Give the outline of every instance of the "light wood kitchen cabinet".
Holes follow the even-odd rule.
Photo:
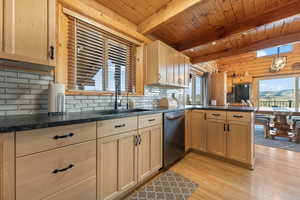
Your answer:
[[[190,62],[190,58],[186,57],[184,57],[184,74],[185,72],[184,79],[184,85],[188,87],[189,86],[190,74],[190,67],[191,63]]]
[[[253,113],[249,112],[236,112],[230,111],[210,110],[206,111],[202,110],[194,110],[189,112],[189,121],[190,119],[188,135],[189,133],[189,144],[190,148],[196,150],[221,157],[231,161],[238,161],[234,163],[238,163],[248,168],[253,169],[255,157],[254,156],[254,136]]]
[[[175,60],[174,58],[176,54],[175,50],[174,50],[171,48],[164,48],[166,49],[168,53],[166,57],[167,61],[167,79],[166,84],[168,84],[173,85],[175,81],[174,76],[174,68]]]
[[[56,18],[56,0],[28,0],[24,1],[20,0],[0,0],[4,2],[4,41],[4,53],[0,53],[0,57],[3,58],[21,61],[38,64],[55,66],[55,46],[56,40],[55,36]]]
[[[3,46],[4,42],[3,44],[4,40],[3,41],[4,34],[4,20],[3,16],[4,18],[3,14],[1,14],[0,17],[0,53],[3,52]],[[4,12],[4,0],[0,0],[0,13],[5,13]]]
[[[15,200],[15,154],[14,133],[8,133],[4,134],[0,134],[0,200]]]
[[[139,130],[139,137],[140,135],[138,150],[138,180],[141,181],[145,179],[157,171],[162,167],[162,125],[157,125],[159,126],[155,126],[146,128]]]
[[[16,200],[28,199],[33,200],[39,200],[56,193],[91,177],[96,177],[96,140],[73,145],[53,150],[22,157],[16,159]]]
[[[44,199],[43,200],[88,200],[96,200],[96,176],[89,178],[79,183],[65,189],[59,192]]]
[[[253,156],[251,152],[253,152],[253,146],[252,144],[254,139],[252,134],[249,134],[252,132],[251,119],[251,113],[235,113],[231,112],[227,114],[232,118],[228,117],[227,150],[227,156],[228,158],[242,162],[251,164],[252,162],[252,158]],[[233,117],[236,116],[236,118]]]
[[[158,41],[152,43],[147,46],[147,84],[166,84],[167,82],[167,67],[169,67],[170,66],[169,61],[169,50],[162,42]]]
[[[193,149],[198,150],[204,152],[206,152],[207,148],[207,123],[205,115],[206,115],[205,111],[195,110],[194,110],[189,113],[190,127],[190,147]]]
[[[39,129],[24,131],[17,132],[16,137],[16,157],[18,157],[30,154],[58,148],[73,144],[74,144],[96,139],[96,122],[91,122],[89,123],[77,124],[61,126],[48,128]]]
[[[226,155],[226,121],[221,120],[209,119],[207,121],[207,152],[220,156],[225,157]]]
[[[104,138],[98,139],[98,192],[98,200],[104,200],[113,199],[117,197],[137,184],[137,132],[133,131],[134,132],[130,132]]]
[[[160,41],[155,41],[147,46],[147,75],[146,84],[152,84],[167,85],[181,87],[188,87],[188,78],[187,73],[189,73],[189,59],[188,57],[172,48]]]
[[[227,73],[225,72],[221,72],[223,73],[215,73],[211,75],[211,85],[210,89],[211,95],[210,100],[216,100],[217,105],[226,105],[227,101]]]

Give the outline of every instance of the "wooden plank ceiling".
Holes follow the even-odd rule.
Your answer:
[[[128,19],[136,24],[139,24],[145,20],[156,12],[170,1],[171,0],[95,0],[98,2],[108,8],[109,8],[120,15]]]
[[[181,51],[192,58],[192,62],[196,63],[208,61],[223,57],[230,56],[255,50],[292,42],[300,40],[300,0],[150,0],[95,0],[138,25],[138,30],[144,34],[150,34]]]

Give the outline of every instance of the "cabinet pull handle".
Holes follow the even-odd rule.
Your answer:
[[[139,142],[139,139],[137,134],[135,137],[135,146],[138,146]]]
[[[63,139],[68,137],[72,137],[76,134],[72,133],[68,133],[70,134],[63,135],[61,136],[57,135],[52,138],[56,140]]]
[[[233,115],[233,117],[238,118],[243,118],[243,116],[239,115]]]
[[[230,132],[230,126],[231,125],[227,124],[227,131]]]
[[[207,114],[205,112],[204,114],[204,120],[208,119],[207,118]]]
[[[141,144],[142,140],[141,135],[139,135],[139,146]]]
[[[155,119],[150,119],[147,121],[151,122],[155,121]]]
[[[50,46],[50,55],[49,56],[51,60],[54,60],[54,46]]]
[[[226,124],[224,124],[224,133],[226,130]]]
[[[126,126],[126,124],[121,124],[123,125],[115,125],[115,128],[121,128]]]
[[[61,169],[56,169],[51,173],[56,174],[57,174],[68,170],[74,167],[73,163],[72,165],[71,163],[68,167]]]
[[[220,114],[216,114],[214,113],[211,115],[216,116],[220,116]]]

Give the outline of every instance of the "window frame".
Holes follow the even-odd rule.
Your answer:
[[[292,46],[292,50],[287,52],[280,52],[279,50],[279,55],[282,56],[280,55],[284,55],[292,53],[295,49],[295,48],[294,44],[287,44],[285,45],[284,45],[273,47],[262,49],[256,51],[256,58],[260,58],[271,57],[277,56],[278,55],[277,51],[275,54],[273,54],[262,56],[258,56],[258,52],[264,50],[268,49],[275,48],[277,49],[282,47],[284,46],[288,46],[288,45]]]
[[[299,105],[300,107],[300,101],[299,103],[300,97],[300,84],[299,86],[300,80],[300,74],[295,74],[293,75],[286,75],[270,76],[257,78],[255,79],[256,85],[256,91],[257,97],[255,100],[255,105],[258,107],[260,107],[259,103],[260,95],[260,81],[265,80],[279,79],[284,78],[293,78],[294,87],[295,93],[294,91],[294,96],[293,100],[295,101],[295,107],[292,107],[297,111],[299,111],[300,110]],[[252,93],[251,95],[253,95]],[[250,99],[252,99],[251,97]]]
[[[62,9],[62,13],[67,17],[68,15],[78,19],[84,22],[108,32],[112,34],[136,45],[134,61],[135,63],[135,68],[130,76],[134,76],[135,80],[134,85],[130,86],[134,88],[134,92],[121,92],[121,95],[138,96],[144,95],[144,91],[139,84],[141,84],[139,72],[138,74],[137,72],[142,65],[140,63],[143,59],[143,54],[140,53],[141,49],[144,49],[144,43],[126,35],[116,30],[110,28],[91,19],[85,17],[73,11],[63,7]],[[110,96],[114,94],[115,92],[116,91],[85,90],[72,90],[66,89],[66,94],[69,95],[84,95],[89,96],[102,95],[106,96],[106,95]],[[66,87],[68,84],[68,80],[66,80],[65,83]],[[108,66],[104,66],[105,69]],[[66,72],[68,72],[68,69],[66,69]],[[65,37],[64,40],[66,40]],[[126,77],[127,79],[127,74]]]
[[[190,98],[191,98],[191,104],[194,105],[203,105],[204,103],[204,99],[203,90],[204,88],[203,83],[204,85],[203,80],[203,76],[193,73],[191,73],[190,76],[191,76],[190,81],[191,81],[191,85],[192,89],[191,87],[192,92],[191,92],[192,94]],[[200,84],[201,82],[200,89],[201,90],[200,93],[202,94],[201,97],[201,102],[200,104],[196,104],[196,78],[200,78]]]

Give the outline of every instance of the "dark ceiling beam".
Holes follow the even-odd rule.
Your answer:
[[[208,34],[204,36],[202,35],[194,39],[190,38],[184,41],[180,44],[176,44],[175,48],[180,51],[183,51],[189,49],[218,40],[228,37],[234,34],[246,31],[253,28],[259,27],[259,26],[283,19],[300,13],[300,1],[291,1],[291,3],[283,5],[275,9],[271,9],[262,15],[255,15],[245,19],[239,23],[229,26],[225,27],[216,27],[215,30],[211,30],[216,34]]]
[[[195,57],[191,58],[191,60],[192,64],[196,64],[198,63],[210,61],[219,59],[221,58],[233,56],[250,52],[255,51],[266,48],[269,48],[275,46],[282,45],[286,44],[300,41],[300,32],[296,32],[298,33],[295,33],[270,39],[257,42],[250,45],[246,47],[238,49],[228,49],[224,51],[218,52],[212,54],[199,56],[200,57]]]

